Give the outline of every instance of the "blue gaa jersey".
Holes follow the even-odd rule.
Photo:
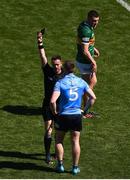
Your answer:
[[[83,95],[89,88],[88,84],[82,79],[76,76],[72,73],[71,73],[67,75],[62,79],[60,80],[55,84],[54,91],[56,91],[60,92],[60,96],[58,106],[59,109],[58,110],[59,114],[65,115],[72,114],[81,114],[81,107],[82,97]]]

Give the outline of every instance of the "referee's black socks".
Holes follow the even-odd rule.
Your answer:
[[[44,138],[44,144],[46,156],[49,155],[50,155],[50,149],[52,140],[51,136],[45,135]]]

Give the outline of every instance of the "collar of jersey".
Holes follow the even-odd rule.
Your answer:
[[[86,21],[84,21],[84,23],[87,27],[88,26],[92,29],[94,28],[92,27],[91,27],[89,23]]]
[[[73,77],[76,76],[72,73],[70,73],[65,76],[69,77]]]

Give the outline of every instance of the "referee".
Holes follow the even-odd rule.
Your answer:
[[[52,113],[50,109],[50,101],[54,86],[57,80],[63,77],[63,73],[61,56],[57,55],[52,57],[51,60],[51,67],[49,64],[46,56],[45,51],[43,40],[43,34],[41,31],[37,33],[37,38],[39,53],[41,61],[41,66],[44,77],[44,94],[42,106],[42,113],[44,121],[45,130],[44,139],[44,145],[46,157],[46,161],[48,164],[52,163],[51,155],[50,154],[50,150],[52,139],[52,131],[53,123],[55,119],[55,117]]]

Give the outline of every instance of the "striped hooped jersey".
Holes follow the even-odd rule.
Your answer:
[[[78,50],[76,60],[81,63],[88,64],[92,63],[88,60],[87,59],[85,55],[84,57],[82,46],[82,44],[86,44],[89,43],[89,51],[92,56],[94,56],[94,49],[95,37],[93,27],[92,27],[85,21],[83,21],[79,26],[77,32],[78,30],[77,34],[78,32],[77,39],[77,52]]]

